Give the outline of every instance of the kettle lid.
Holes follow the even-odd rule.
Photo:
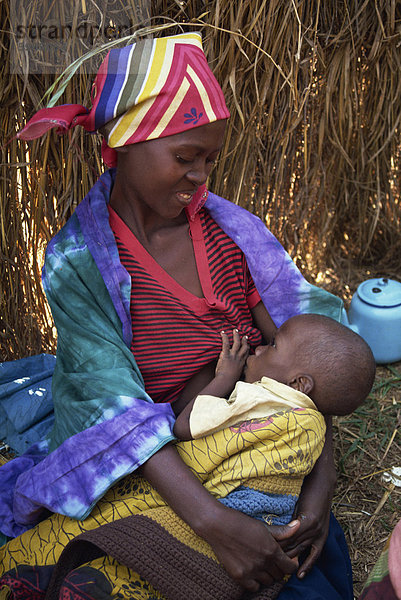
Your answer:
[[[380,307],[393,307],[401,304],[401,284],[397,281],[386,278],[374,278],[365,281],[358,286],[357,293],[360,299],[369,304]]]

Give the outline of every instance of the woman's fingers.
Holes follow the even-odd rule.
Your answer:
[[[297,576],[301,579],[309,572],[320,555],[324,544],[312,544],[309,553],[305,559],[302,563],[297,572]]]
[[[240,584],[247,592],[251,592],[254,593],[258,592],[260,588],[260,584],[254,579],[245,579],[247,580],[243,580]]]
[[[269,585],[274,581],[279,581],[287,574],[295,572],[298,566],[297,562],[292,559],[285,554],[266,526],[260,522],[232,509],[225,508],[219,512],[219,518],[213,522],[213,527],[204,537],[211,545],[217,557],[232,578],[245,588],[251,591],[257,591],[259,584]],[[287,536],[292,527],[276,527],[274,531],[277,537]]]
[[[289,524],[285,525],[265,525],[271,535],[273,536],[275,540],[279,541],[288,539],[292,537],[299,529],[301,525],[301,521],[298,519],[293,519]]]
[[[272,584],[273,582],[277,580],[270,574],[265,571],[259,571],[255,573],[255,579],[257,583],[268,586]]]
[[[327,536],[327,532],[325,524],[321,522],[317,523],[316,519],[311,516],[300,513],[296,518],[300,521],[300,525],[297,529],[293,538],[282,537],[280,542],[279,542],[289,557],[301,556],[304,560],[297,570],[297,576],[302,579],[311,569],[321,553]]]
[[[264,571],[260,570],[261,571],[256,571],[253,578],[243,580],[242,585],[247,591],[251,592],[255,592],[259,591],[261,585],[269,586],[273,584],[276,580],[273,576],[268,573]]]

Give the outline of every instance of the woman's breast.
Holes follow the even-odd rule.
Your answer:
[[[133,340],[131,348],[145,381],[145,389],[155,402],[171,402],[175,400],[190,378],[207,364],[217,359],[221,349],[221,330],[227,331],[232,340],[232,329],[237,327],[241,335],[248,335],[250,346],[255,348],[262,340],[260,332],[253,326],[250,311],[233,310],[229,305],[226,310],[211,308],[203,315],[197,315],[184,306],[167,300],[165,296],[157,301],[153,297],[153,301],[137,298],[132,302],[131,307],[133,318]]]

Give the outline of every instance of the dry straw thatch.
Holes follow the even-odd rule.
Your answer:
[[[393,276],[399,275],[400,236],[399,225],[401,207],[399,202],[401,89],[401,4],[394,0],[354,1],[246,0],[234,3],[227,0],[181,2],[160,0],[151,3],[143,1],[142,12],[138,13],[139,2],[102,1],[103,14],[124,14],[134,24],[152,8],[152,19],[142,24],[170,25],[169,33],[192,29],[203,31],[208,58],[226,94],[232,114],[221,159],[210,180],[214,191],[248,208],[265,219],[306,275],[312,279],[329,268],[339,271],[351,260]],[[98,138],[75,131],[63,139],[52,133],[42,140],[25,145],[12,137],[40,105],[43,95],[56,78],[51,74],[19,75],[11,72],[10,57],[15,55],[29,74],[31,56],[15,43],[15,15],[10,17],[10,1],[0,1],[1,22],[0,75],[2,102],[0,110],[3,136],[1,168],[1,343],[3,358],[14,358],[54,348],[54,334],[40,286],[40,270],[45,245],[95,181],[102,168]],[[85,64],[71,81],[61,101],[88,103],[92,78]],[[98,19],[99,7],[92,1],[72,2],[74,23]],[[31,24],[37,12],[50,3],[27,0],[19,4],[18,23]],[[35,57],[46,70],[46,47]],[[58,2],[61,13],[67,8]],[[58,14],[61,23],[66,15]]]

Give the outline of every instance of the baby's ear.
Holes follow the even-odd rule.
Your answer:
[[[288,384],[290,386],[297,390],[302,392],[307,395],[313,390],[314,386],[314,381],[312,376],[307,374],[301,374],[294,377]]]

